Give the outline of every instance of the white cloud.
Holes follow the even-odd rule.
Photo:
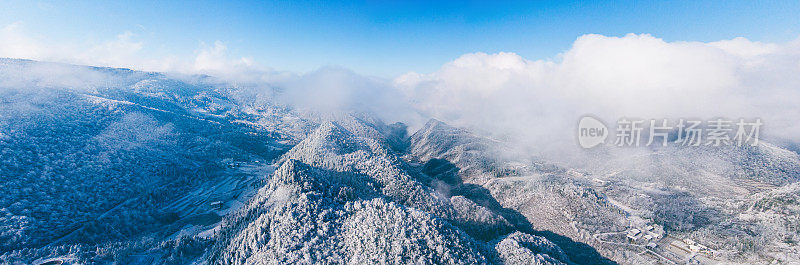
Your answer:
[[[665,118],[759,117],[765,120],[765,130],[775,136],[797,141],[800,129],[796,121],[800,114],[800,46],[798,41],[782,44],[769,44],[749,41],[743,38],[709,43],[695,42],[668,42],[650,35],[629,34],[623,37],[609,37],[598,35],[585,35],[577,39],[571,48],[559,56],[559,61],[528,60],[512,53],[486,54],[482,53],[466,54],[429,74],[410,73],[396,78],[393,82],[424,114],[514,140],[525,142],[539,149],[564,150],[564,143],[574,147],[574,127],[581,115],[594,114],[611,123],[622,117]]]
[[[22,21],[0,27],[0,57],[27,59],[85,65],[129,68],[137,70],[180,73],[185,74],[207,74],[227,79],[255,81],[262,80],[264,75],[270,73],[271,69],[260,66],[254,62],[252,58],[243,57],[235,58],[229,54],[226,46],[220,41],[215,41],[213,45],[200,44],[193,57],[184,58],[173,55],[154,55],[145,42],[137,38],[137,34],[130,31],[123,32],[111,39],[95,43],[79,43],[61,42],[36,38],[26,32]]]
[[[93,45],[82,51],[78,51],[72,59],[68,57],[63,59],[69,60],[73,60],[77,63],[84,63],[89,62],[96,66],[119,66],[133,63],[137,65],[141,65],[141,51],[143,47],[143,43],[139,41],[134,40],[134,34],[129,31],[124,32],[124,33],[117,35],[115,39],[105,41],[99,44]]]
[[[92,44],[59,43],[37,39],[26,33],[21,22],[0,27],[0,57],[23,58],[79,64],[133,68],[140,70],[174,72],[186,74],[206,74],[255,87],[269,97],[275,96],[262,87],[278,87],[283,91],[280,99],[300,107],[327,109],[365,109],[375,111],[392,121],[408,121],[417,126],[422,117],[435,117],[457,125],[466,126],[504,138],[526,143],[541,150],[564,150],[564,143],[576,148],[573,130],[580,116],[590,113],[612,123],[619,117],[664,118],[760,117],[765,120],[765,133],[798,142],[800,107],[800,39],[786,43],[760,43],[741,38],[711,42],[668,42],[647,34],[612,37],[591,34],[579,37],[570,49],[559,55],[557,60],[530,60],[513,53],[478,53],[466,54],[444,65],[433,74],[408,73],[390,81],[362,76],[342,68],[325,68],[306,74],[278,72],[254,62],[253,58],[232,56],[224,43],[217,41],[210,45],[202,43],[189,59],[170,55],[154,57],[144,42],[131,32],[125,32],[112,39]]]
[[[190,74],[195,73],[200,73],[207,74],[232,80],[254,82],[264,82],[272,72],[272,69],[261,66],[255,63],[253,59],[248,57],[242,57],[237,59],[231,58],[226,45],[220,41],[215,41],[213,45],[201,44],[199,49],[195,51],[195,56],[190,66],[186,67],[180,67],[171,70]]]
[[[36,41],[25,34],[22,30],[22,22],[16,22],[11,24],[0,27],[0,57],[2,57],[36,59],[41,59],[43,56],[43,50]]]

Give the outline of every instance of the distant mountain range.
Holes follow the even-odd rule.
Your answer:
[[[0,264],[44,264],[48,262],[79,264],[574,264],[772,263],[800,261],[800,157],[793,146],[764,142],[754,147],[667,147],[626,152],[599,150],[578,167],[519,152],[511,143],[496,141],[433,119],[413,133],[403,123],[387,124],[372,113],[354,111],[328,112],[300,109],[260,94],[256,88],[228,84],[207,76],[181,76],[0,58],[0,214]]]

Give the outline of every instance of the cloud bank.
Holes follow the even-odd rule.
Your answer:
[[[754,42],[743,38],[706,43],[700,42],[668,42],[647,34],[630,34],[623,37],[610,37],[599,35],[585,35],[578,38],[571,48],[552,61],[525,59],[513,53],[484,54],[480,53],[467,54],[443,66],[436,72],[427,74],[409,73],[394,79],[395,86],[404,93],[421,113],[517,142],[522,142],[542,150],[562,150],[566,145],[575,149],[575,126],[582,115],[589,114],[599,117],[612,127],[618,118],[631,117],[647,119],[710,118],[763,118],[765,125],[763,130],[773,136],[798,142],[800,137],[800,40],[779,44]]]
[[[390,80],[364,76],[342,68],[327,67],[308,73],[280,72],[261,65],[247,57],[237,58],[229,55],[225,43],[200,44],[190,59],[173,56],[152,57],[147,52],[147,44],[128,31],[109,40],[88,45],[54,44],[36,39],[25,33],[21,22],[0,27],[0,56],[101,66],[124,67],[140,70],[192,74],[208,74],[228,81],[267,90],[260,94],[298,107],[323,110],[363,110],[375,112],[387,120],[408,122],[412,128],[419,127],[427,118],[432,117],[494,137],[511,141],[544,153],[578,148],[575,142],[575,127],[580,117],[589,114],[600,118],[612,127],[617,118],[628,117],[647,119],[710,118],[763,118],[765,135],[800,143],[800,39],[784,43],[762,43],[740,38],[711,42],[669,42],[647,34],[630,34],[619,38],[592,34],[579,36],[570,48],[552,60],[530,60],[513,53],[478,53],[466,54],[445,64],[434,73],[408,73]],[[52,76],[42,75],[41,79],[71,80],[68,72]]]

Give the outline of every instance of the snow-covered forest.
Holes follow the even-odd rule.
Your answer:
[[[666,252],[625,239],[625,233],[635,229],[714,250],[703,256],[722,263],[797,262],[800,237],[800,157],[791,147],[765,141],[755,147],[664,147],[619,154],[612,150],[599,151],[578,167],[526,153],[516,145],[433,119],[412,130],[402,123],[388,124],[372,113],[362,111],[322,112],[282,104],[260,88],[221,82],[209,76],[176,76],[111,68],[97,68],[2,58],[0,70],[0,264],[40,264],[56,260],[70,264],[342,264],[665,264],[676,258]]]

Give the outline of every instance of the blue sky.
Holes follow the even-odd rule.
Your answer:
[[[613,36],[620,36],[630,33],[647,33],[668,41],[711,41],[744,37],[754,41],[785,42],[800,37],[800,1],[692,1],[663,3],[659,2],[627,1],[614,3],[545,1],[525,2],[510,2],[500,5],[490,2],[367,1],[342,3],[334,2],[320,3],[309,1],[288,2],[284,1],[129,1],[18,1],[0,0],[0,26],[21,22],[28,33],[39,39],[51,42],[98,42],[112,38],[124,32],[132,32],[135,39],[142,42],[148,54],[159,55],[192,56],[201,44],[222,41],[234,57],[247,56],[260,64],[280,70],[307,72],[323,66],[334,65],[342,66],[363,74],[390,77],[411,71],[428,73],[468,52],[513,52],[529,59],[549,59],[568,49],[578,36],[591,33]]]

